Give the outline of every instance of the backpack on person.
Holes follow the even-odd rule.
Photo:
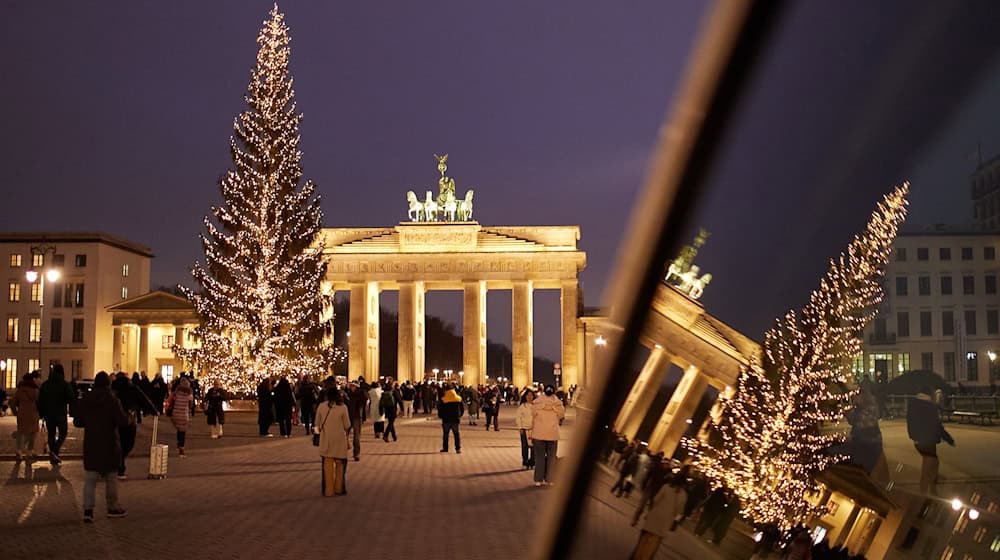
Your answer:
[[[395,400],[393,396],[391,391],[384,391],[380,399],[379,404],[380,412],[384,414],[388,413],[394,409],[396,405]]]

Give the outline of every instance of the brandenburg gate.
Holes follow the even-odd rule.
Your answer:
[[[424,379],[425,372],[425,293],[435,290],[461,290],[463,294],[463,384],[475,386],[485,381],[487,336],[486,299],[489,290],[512,290],[512,381],[518,388],[533,382],[533,291],[537,289],[560,289],[561,296],[562,385],[568,386],[579,382],[578,303],[578,274],[586,265],[586,255],[576,247],[581,234],[578,226],[541,226],[499,227],[483,226],[472,219],[472,189],[461,199],[456,197],[454,180],[446,176],[448,155],[437,157],[440,175],[437,199],[429,189],[423,202],[410,190],[408,222],[385,228],[327,228],[323,230],[324,253],[328,263],[323,289],[328,296],[337,291],[350,291],[349,377],[379,377],[379,293],[386,290],[398,290],[398,363],[395,378],[400,381]]]

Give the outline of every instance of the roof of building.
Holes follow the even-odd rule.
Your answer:
[[[152,291],[111,305],[106,308],[109,311],[156,311],[175,310],[194,311],[194,306],[191,302],[184,298],[164,291]]]
[[[912,228],[899,232],[898,237],[943,237],[966,236],[987,236],[1000,237],[1000,230],[979,228],[973,225],[964,225],[936,224],[934,225],[924,226],[919,229]]]
[[[41,232],[16,232],[0,233],[0,243],[101,243],[151,258],[155,256],[149,247],[118,237],[102,232],[66,232],[45,231]]]

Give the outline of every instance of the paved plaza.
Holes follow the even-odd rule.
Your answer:
[[[1,447],[0,535],[3,559],[38,558],[158,558],[179,554],[201,558],[246,558],[249,553],[264,558],[354,557],[359,558],[449,558],[490,559],[528,557],[535,517],[549,491],[533,487],[530,472],[521,471],[518,433],[513,428],[513,407],[504,408],[500,432],[487,432],[481,427],[462,426],[463,454],[440,454],[440,423],[422,416],[398,422],[399,443],[376,442],[367,423],[361,461],[348,463],[348,496],[327,499],[320,496],[319,460],[301,428],[293,439],[262,439],[255,436],[255,414],[230,413],[224,439],[210,440],[203,416],[195,416],[184,459],[170,455],[170,474],[165,480],[146,480],[149,422],[142,425],[136,452],[129,460],[130,479],[120,484],[122,503],[129,511],[127,519],[104,518],[103,487],[99,484],[95,524],[85,525],[81,522],[82,463],[68,458],[60,469],[38,460],[31,469],[10,460]],[[634,504],[609,495],[610,475],[602,472],[589,502],[581,544],[574,558],[626,558],[639,533],[627,523]],[[659,558],[706,560],[731,556],[695,538],[686,527],[661,548]],[[14,419],[0,417],[0,438],[9,441]],[[173,443],[173,429],[161,421],[161,442]],[[67,456],[79,449],[79,440],[69,440]],[[568,436],[574,423],[572,410],[563,435]]]

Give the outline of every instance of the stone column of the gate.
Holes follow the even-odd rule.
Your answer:
[[[464,282],[463,338],[463,359],[464,381],[466,385],[475,386],[484,382],[486,371],[486,282],[482,281]]]
[[[356,379],[363,375],[367,380],[378,379],[379,373],[379,291],[377,282],[353,283],[350,287],[350,320],[349,363],[348,367],[350,379]]]
[[[651,352],[624,403],[615,424],[615,430],[630,440],[634,439],[671,365],[671,356],[658,344]]]
[[[650,438],[649,445],[650,452],[657,452],[662,451],[666,457],[671,457],[689,425],[688,421],[692,416],[701,400],[708,386],[708,377],[698,368],[694,366],[689,366],[663,412]]]
[[[533,380],[533,282],[529,280],[515,282],[512,291],[512,361],[513,373],[512,377],[514,385],[519,388],[527,387]]]
[[[398,343],[397,378],[398,382],[422,380],[423,376],[424,338],[424,312],[423,308],[425,289],[423,282],[401,282],[399,286]]]
[[[562,374],[561,385],[567,388],[579,382],[577,321],[578,317],[578,281],[574,280],[564,280],[561,285],[561,302]]]

